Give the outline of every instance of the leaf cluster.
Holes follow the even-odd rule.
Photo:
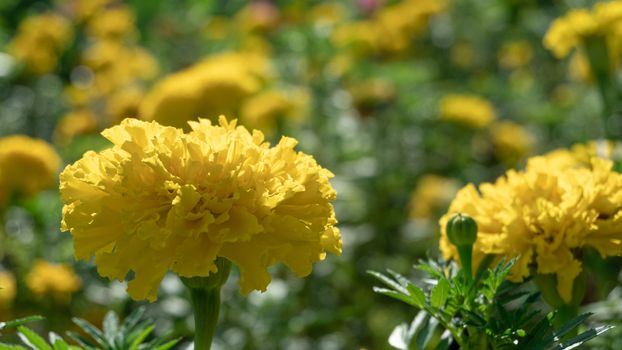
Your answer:
[[[467,276],[453,263],[441,261],[429,261],[420,263],[416,268],[427,273],[431,278],[425,281],[428,286],[422,288],[396,272],[389,270],[387,274],[368,272],[385,285],[381,287],[374,287],[375,292],[391,297],[421,310],[415,317],[411,324],[401,324],[394,330],[389,339],[390,345],[399,349],[448,349],[453,343],[463,349],[500,349],[559,350],[575,348],[581,344],[609,330],[611,326],[601,326],[592,328],[577,335],[578,328],[591,314],[583,314],[556,328],[553,322],[556,316],[555,312],[544,314],[540,309],[540,292],[527,292],[521,284],[510,283],[506,278],[516,260],[507,261],[503,259],[490,269],[492,257],[488,257],[481,265],[474,278]]]
[[[19,337],[25,346],[14,344],[0,343],[0,350],[131,350],[168,350],[177,343],[179,339],[167,341],[163,338],[157,338],[147,341],[155,326],[151,320],[140,320],[145,313],[145,308],[138,308],[121,323],[118,317],[113,311],[109,311],[104,318],[103,329],[99,329],[87,321],[79,318],[73,318],[73,322],[80,328],[87,337],[74,332],[67,332],[67,337],[78,345],[73,345],[54,332],[49,332],[47,340],[42,337],[29,328],[25,326],[26,323],[43,319],[39,316],[33,316],[0,324],[0,331],[10,328],[16,328]]]

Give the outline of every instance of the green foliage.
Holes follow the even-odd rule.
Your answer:
[[[410,324],[401,324],[395,328],[389,339],[389,344],[398,349],[447,349],[453,341],[463,349],[509,349],[554,350],[572,349],[609,330],[612,326],[598,326],[576,335],[578,328],[592,313],[585,313],[555,328],[553,322],[556,316],[555,312],[544,315],[539,304],[540,293],[524,291],[523,285],[513,284],[505,279],[516,260],[507,262],[503,259],[492,269],[487,267],[491,258],[483,263],[474,280],[466,277],[463,270],[458,270],[455,264],[431,261],[418,265],[417,268],[428,273],[432,279],[427,281],[432,286],[424,289],[416,285],[403,276],[391,270],[386,275],[371,271],[369,273],[383,283],[386,287],[373,287],[375,292],[394,298],[421,310]]]
[[[93,350],[97,349],[106,350],[167,350],[173,347],[180,339],[167,341],[163,338],[157,338],[147,341],[154,328],[153,322],[149,320],[141,320],[145,310],[142,306],[132,313],[121,323],[117,315],[110,310],[105,317],[102,331],[83,319],[75,318],[73,320],[89,338],[86,338],[74,332],[67,332],[69,338],[79,345],[72,345],[55,333],[51,332],[47,341],[32,330],[23,325],[27,322],[43,319],[38,316],[31,317],[8,322],[0,325],[0,329],[16,327],[21,341],[27,346],[0,343],[0,350],[22,349],[43,350]]]

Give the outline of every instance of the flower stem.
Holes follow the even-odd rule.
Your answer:
[[[195,322],[194,350],[209,350],[210,348],[217,324],[220,306],[220,299],[221,287],[227,280],[230,272],[231,264],[229,260],[220,257],[215,260],[217,271],[205,277],[182,277],[182,282],[189,288],[192,302]]]
[[[195,321],[194,350],[209,350],[210,348],[217,324],[220,306],[220,287],[210,288],[190,288]]]
[[[472,245],[462,245],[457,247],[460,257],[462,268],[466,277],[468,281],[473,281],[472,266]]]

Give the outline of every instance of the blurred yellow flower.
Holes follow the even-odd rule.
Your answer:
[[[515,165],[526,156],[530,152],[534,145],[535,141],[530,132],[521,125],[511,121],[500,121],[493,124],[490,129],[494,150],[496,157],[502,161],[507,165],[511,166]]]
[[[164,78],[154,86],[144,99],[140,108],[140,117],[145,120],[153,120],[164,125],[178,127],[187,129],[187,121],[194,120],[200,117],[205,118],[215,119],[221,114],[238,115],[240,107],[246,99],[260,90],[264,82],[269,76],[270,72],[267,59],[261,55],[247,53],[229,52],[211,56],[193,66]]]
[[[97,13],[87,25],[87,33],[93,37],[101,39],[107,39],[118,40],[124,37],[131,37],[136,34],[135,21],[135,16],[133,10],[128,6],[117,6],[103,9]]]
[[[73,39],[73,29],[70,23],[64,17],[51,13],[37,15],[26,17],[20,24],[16,36],[8,43],[8,52],[18,60],[24,63],[29,71],[35,74],[45,74],[51,72],[56,68],[59,57]]]
[[[512,69],[521,67],[526,65],[530,63],[534,55],[534,50],[530,42],[523,40],[510,42],[504,45],[499,52],[498,56],[499,64],[503,67],[507,69]]]
[[[301,90],[291,90],[287,92],[276,90],[268,90],[249,98],[243,105],[240,112],[241,120],[247,127],[261,130],[264,134],[272,135],[280,124],[285,124],[287,121],[303,119],[305,109],[308,104],[309,95]]]
[[[112,125],[120,123],[125,118],[136,118],[140,115],[139,108],[140,110],[140,105],[146,93],[141,89],[137,87],[128,87],[111,94],[106,101],[106,114],[109,121]]]
[[[16,280],[13,274],[7,271],[0,271],[0,309],[6,309],[10,308],[16,296],[17,292]]]
[[[395,87],[390,81],[383,79],[371,79],[366,81],[356,83],[349,87],[348,89],[352,97],[353,103],[361,115],[366,116],[371,113],[374,109],[384,105],[387,105],[395,99],[396,95]]]
[[[604,39],[609,49],[609,54],[611,61],[615,64],[617,63],[620,50],[620,41],[622,38],[622,1],[618,1],[600,2],[595,4],[591,11],[585,8],[573,9],[569,11],[563,16],[554,20],[544,38],[544,46],[551,50],[556,57],[561,58],[566,57],[573,48],[577,48],[588,40],[594,40],[598,38]]]
[[[90,110],[80,109],[79,110],[73,111],[64,116],[58,121],[54,133],[54,140],[57,144],[64,145],[68,144],[77,136],[93,132],[97,130],[98,126],[98,122],[96,117]]]
[[[588,82],[592,81],[592,74],[589,61],[586,55],[581,50],[577,50],[571,57],[568,66],[569,74],[572,79],[576,81],[583,82]]]
[[[580,165],[572,160],[572,152],[561,150],[545,156],[531,158],[524,171],[510,170],[494,183],[481,184],[478,191],[471,183],[459,191],[448,212],[440,221],[442,233],[440,247],[445,258],[457,259],[458,255],[454,246],[449,243],[445,230],[446,222],[452,214],[460,212],[471,215],[478,223],[479,232],[474,248],[474,266],[478,265],[486,254],[519,258],[508,279],[518,282],[530,275],[530,269],[533,264],[538,274],[555,274],[557,279],[557,292],[564,302],[568,303],[572,300],[573,282],[582,269],[579,250],[585,246],[593,247],[603,256],[622,255],[622,175],[612,170],[613,162],[593,156],[587,164]]]
[[[92,19],[95,15],[104,10],[107,5],[113,0],[55,0],[63,11],[68,13],[79,22],[84,22]]]
[[[473,128],[484,128],[491,124],[496,118],[496,113],[492,104],[487,100],[481,97],[474,95],[463,95],[451,94],[444,97],[439,104],[439,110],[441,119],[461,124]]]
[[[29,290],[38,298],[51,297],[57,302],[61,302],[65,303],[70,301],[72,294],[78,291],[81,287],[81,281],[70,266],[65,264],[55,264],[43,260],[39,260],[34,263],[32,268],[25,278],[25,282]]]
[[[313,23],[320,26],[332,26],[338,23],[345,18],[346,10],[342,4],[337,2],[323,2],[314,6],[309,10],[308,15],[308,19]]]
[[[258,1],[254,2],[251,2],[236,13],[234,19],[236,23],[236,28],[243,32],[266,31],[273,30],[278,26],[280,17],[279,8],[270,2],[266,1]]]
[[[439,213],[439,210],[446,209],[449,204],[456,194],[460,187],[459,182],[453,179],[435,175],[428,174],[421,177],[417,182],[417,186],[411,195],[409,207],[409,217],[413,219],[430,219]]]
[[[0,138],[0,181],[9,193],[17,193],[28,196],[33,195],[43,190],[53,187],[56,183],[57,172],[61,164],[61,160],[52,146],[43,140],[31,138],[24,135],[15,135]]]
[[[62,228],[73,235],[75,258],[87,260],[94,256],[100,275],[113,279],[124,280],[130,270],[135,276],[129,283],[128,293],[135,299],[155,300],[158,287],[165,273],[170,270],[183,277],[206,276],[217,270],[214,260],[219,256],[234,262],[240,268],[240,284],[243,294],[255,290],[265,290],[271,279],[266,268],[281,261],[301,277],[311,273],[313,262],[324,259],[327,251],[338,255],[341,251],[341,239],[331,203],[336,195],[329,182],[333,174],[318,165],[312,157],[294,150],[296,140],[285,137],[274,147],[265,142],[262,133],[256,130],[252,133],[221,116],[219,126],[215,126],[205,119],[190,123],[192,131],[186,134],[180,129],[128,118],[118,125],[101,133],[113,143],[113,147],[99,153],[87,152],[82,159],[67,167],[61,175],[60,191],[64,202]]]

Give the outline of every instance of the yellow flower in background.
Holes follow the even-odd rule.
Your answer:
[[[271,135],[275,132],[279,124],[287,123],[289,121],[300,121],[304,116],[304,112],[308,103],[309,95],[303,91],[299,90],[291,90],[287,92],[276,90],[269,90],[249,98],[243,105],[240,112],[241,120],[244,124],[250,128],[258,129],[266,134]]]
[[[126,37],[131,37],[136,34],[135,17],[133,10],[127,6],[114,6],[116,7],[102,9],[89,21],[86,29],[88,34],[93,37],[101,39],[108,39],[117,40]]]
[[[526,65],[530,63],[534,55],[534,50],[530,42],[525,40],[511,42],[504,45],[499,52],[498,56],[499,64],[503,67],[507,69],[512,69],[521,67]]]
[[[374,109],[388,104],[394,100],[396,96],[396,90],[392,82],[384,79],[372,79],[352,84],[348,89],[352,97],[353,103],[356,108],[362,116],[366,116],[372,113]]]
[[[66,168],[61,175],[60,191],[64,203],[62,229],[73,235],[75,258],[88,260],[94,255],[99,274],[112,279],[124,280],[130,270],[135,276],[129,283],[128,293],[135,299],[155,300],[158,287],[165,273],[170,270],[183,277],[206,276],[216,271],[215,258],[222,257],[234,262],[240,269],[240,284],[243,294],[255,290],[265,290],[271,279],[267,268],[281,261],[299,276],[309,275],[314,262],[325,259],[326,252],[341,254],[341,240],[332,205],[336,195],[329,182],[333,174],[318,165],[312,157],[294,150],[296,140],[285,137],[274,147],[265,142],[262,133],[256,130],[252,133],[221,116],[219,127],[205,119],[190,123],[192,131],[185,133],[180,129],[129,118],[102,133],[114,146],[99,153],[87,152],[80,160]]]
[[[16,282],[15,278],[13,274],[7,271],[0,271],[0,310],[10,308],[17,294],[17,289]]]
[[[0,181],[2,185],[10,193],[16,192],[25,196],[33,195],[43,190],[51,188],[55,185],[56,181],[57,172],[61,164],[61,159],[52,146],[43,140],[33,138],[23,135],[15,135],[0,138]]]
[[[440,210],[445,209],[454,197],[460,187],[459,181],[452,179],[436,175],[427,174],[418,179],[416,188],[411,195],[409,207],[409,217],[413,219],[432,219]]]
[[[57,124],[54,133],[54,140],[57,144],[64,145],[68,144],[77,136],[94,132],[98,130],[98,122],[96,116],[91,111],[83,109],[73,111],[62,117]]]
[[[308,17],[309,21],[317,25],[322,26],[332,26],[338,23],[344,19],[346,15],[346,10],[342,4],[337,2],[323,2],[314,6],[309,10]]]
[[[404,0],[392,5],[384,7],[377,12],[372,19],[344,23],[343,25],[337,27],[331,38],[334,45],[339,47],[350,46],[362,53],[391,53],[400,52],[409,48],[412,38],[425,31],[431,16],[443,11],[447,6],[447,1],[431,0]]]
[[[81,281],[70,266],[66,264],[55,264],[43,260],[39,260],[34,263],[32,268],[25,278],[26,287],[38,298],[51,297],[57,302],[61,302],[66,303],[70,301],[72,294],[81,289]]]
[[[583,82],[590,82],[593,78],[590,66],[590,63],[586,55],[581,50],[577,50],[571,57],[568,66],[569,74],[572,79],[576,81]]]
[[[603,38],[610,49],[609,55],[613,62],[617,64],[617,56],[621,47],[619,43],[622,38],[622,1],[611,1],[609,2],[602,2],[595,4],[591,11],[584,8],[570,10],[564,16],[554,20],[544,38],[544,46],[548,48],[558,58],[562,58],[567,56],[571,50],[580,46],[587,40],[594,40],[597,38]]]
[[[500,121],[493,124],[490,129],[494,151],[497,158],[501,160],[507,165],[512,166],[516,164],[526,156],[532,149],[535,142],[534,138],[529,131],[519,124],[511,121]]]
[[[164,125],[178,127],[187,129],[187,121],[195,120],[200,117],[205,118],[215,119],[221,114],[238,115],[242,104],[249,97],[259,92],[270,73],[267,59],[261,55],[246,53],[231,52],[214,55],[186,69],[168,76],[156,84],[143,101],[140,108],[140,117],[145,120],[153,120]]]
[[[19,61],[24,63],[29,71],[36,74],[43,74],[51,72],[56,68],[59,57],[73,39],[73,29],[70,23],[64,17],[51,13],[26,17],[20,24],[16,36],[8,43],[8,52]]]
[[[68,13],[79,22],[85,22],[93,18],[97,14],[104,10],[106,6],[110,4],[113,0],[56,0],[56,2],[63,11]]]
[[[557,279],[557,292],[564,302],[568,303],[572,300],[573,282],[582,270],[580,255],[575,255],[583,246],[595,248],[603,257],[622,254],[622,175],[612,170],[613,162],[593,156],[587,164],[571,163],[572,153],[561,150],[542,157],[531,158],[524,171],[511,170],[495,182],[480,184],[479,191],[471,183],[458,192],[447,213],[440,221],[442,233],[440,247],[445,258],[457,259],[458,255],[454,246],[449,243],[444,228],[450,216],[459,212],[471,215],[478,223],[479,232],[474,248],[474,266],[478,265],[486,254],[511,257],[520,257],[510,273],[509,279],[518,282],[530,275],[530,266],[535,263],[537,274],[554,274]]]
[[[234,21],[237,23],[235,27],[245,33],[257,31],[263,32],[275,29],[278,26],[280,17],[279,8],[270,2],[259,1],[255,2],[251,2],[235,14]]]
[[[136,118],[140,115],[139,108],[140,110],[140,105],[146,93],[141,89],[137,87],[128,87],[112,94],[108,98],[106,102],[106,115],[109,121],[112,125],[120,123],[125,118]]]
[[[492,104],[487,100],[481,97],[474,95],[462,95],[452,94],[444,97],[439,104],[439,110],[441,119],[461,124],[469,127],[478,129],[486,127],[492,123],[496,118],[496,113]]]

